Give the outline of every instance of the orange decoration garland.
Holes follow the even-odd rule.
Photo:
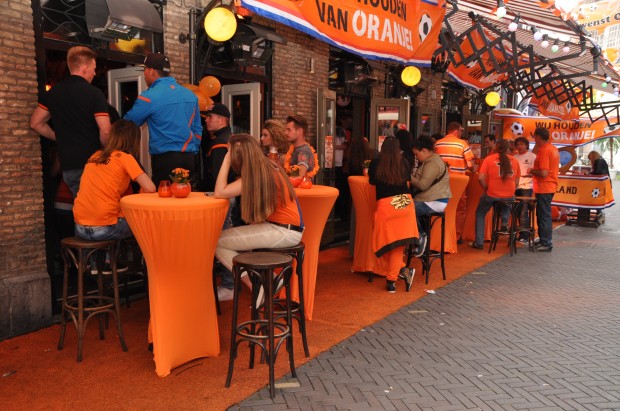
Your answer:
[[[289,149],[285,155],[284,168],[287,174],[291,175],[294,166],[290,164],[293,151],[295,148],[292,144]],[[308,144],[313,154],[314,158],[314,166],[312,170],[304,175],[311,178],[316,175],[320,168],[318,160],[318,157],[316,152],[312,146]]]

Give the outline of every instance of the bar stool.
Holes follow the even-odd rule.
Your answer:
[[[536,251],[536,247],[534,245],[535,234],[534,223],[534,219],[537,201],[536,197],[523,197],[519,196],[515,197],[516,205],[512,211],[512,221],[517,223],[514,228],[514,235],[512,239],[513,243],[514,252],[517,252],[516,244],[517,238],[521,233],[528,233],[528,246],[530,250]],[[527,225],[522,225],[521,216],[521,211],[525,206],[527,211],[529,224]]]
[[[422,222],[425,227],[427,235],[427,246],[423,254],[419,258],[421,259],[423,268],[423,274],[427,285],[428,283],[431,266],[435,260],[440,259],[443,279],[446,280],[444,252],[445,248],[445,212],[434,212],[422,217]],[[431,250],[431,235],[433,227],[437,221],[441,221],[441,233],[440,250]],[[414,251],[414,246],[410,245],[407,249],[407,267],[409,267]]]
[[[77,362],[82,362],[83,338],[88,321],[94,316],[99,315],[99,329],[100,339],[104,340],[104,318],[100,314],[111,313],[115,316],[120,341],[123,351],[127,352],[127,347],[125,342],[121,323],[116,253],[118,244],[118,240],[90,241],[75,237],[69,237],[61,240],[61,252],[64,264],[63,294],[61,320],[61,331],[58,350],[63,350],[66,327],[66,317],[68,313],[76,327],[78,342]],[[84,274],[87,270],[88,263],[94,254],[97,254],[98,282],[98,291],[95,296],[85,295],[84,284]],[[104,296],[102,267],[104,263],[106,251],[110,256],[110,264],[112,268],[112,276],[114,297]],[[68,298],[69,267],[72,263],[77,267],[78,284],[76,297]]]
[[[277,354],[283,342],[286,342],[286,348],[289,353],[289,360],[292,377],[296,377],[294,358],[292,333],[289,325],[292,321],[292,311],[290,281],[292,273],[292,257],[288,255],[270,252],[254,252],[236,255],[233,260],[234,291],[229,366],[225,386],[230,388],[234,364],[237,354],[239,344],[245,341],[249,342],[250,352],[249,368],[253,369],[254,363],[255,345],[260,346],[266,358],[269,368],[269,382],[271,399],[275,396],[274,375],[274,368]],[[252,284],[251,320],[237,324],[238,316],[239,295],[242,289],[241,274],[247,272]],[[273,302],[276,285],[282,283],[286,288],[286,322],[276,321]],[[261,287],[264,291],[264,319],[260,319],[256,301]],[[277,274],[274,269],[281,269]]]
[[[507,206],[509,209],[509,215],[512,216],[518,202],[514,200],[506,199],[508,200],[498,200],[493,203],[492,226],[492,230],[491,239],[488,252],[494,251],[500,236],[508,236],[508,245],[510,249],[510,253],[511,257],[516,246],[515,233],[514,229],[515,229],[514,219],[508,221],[507,227],[502,227],[501,218],[502,220],[502,212]]]
[[[299,302],[291,301],[293,318],[297,320],[302,338],[305,356],[310,357],[307,340],[305,316],[305,310],[303,280],[303,265],[305,250],[305,244],[301,242],[294,247],[258,249],[252,251],[257,252],[274,252],[289,255],[295,260],[299,295]],[[274,301],[275,308],[274,313],[276,320],[285,317],[286,313],[286,299],[276,298]]]

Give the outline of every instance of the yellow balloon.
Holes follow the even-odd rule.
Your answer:
[[[408,66],[402,71],[401,75],[401,79],[404,84],[408,86],[414,86],[420,82],[421,76],[421,72],[417,67],[413,66]]]
[[[499,93],[493,91],[486,94],[485,101],[487,105],[493,107],[499,104],[501,98],[500,97]]]
[[[221,83],[216,77],[212,76],[205,76],[200,80],[198,88],[199,88],[200,92],[206,96],[211,97],[216,96],[220,91],[221,87]]]
[[[217,42],[224,42],[230,39],[234,35],[237,28],[237,23],[235,15],[228,9],[224,7],[216,7],[207,14],[204,20],[204,27],[206,32],[210,38]]]

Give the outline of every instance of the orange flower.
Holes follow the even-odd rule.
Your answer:
[[[172,175],[171,173],[170,177],[172,181],[173,182],[185,184],[189,182],[189,170],[181,168],[176,168],[172,170]]]

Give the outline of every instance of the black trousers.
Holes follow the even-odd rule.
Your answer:
[[[151,155],[152,179],[157,188],[161,180],[169,180],[173,169],[178,168],[183,168],[190,171],[190,179],[194,182],[199,180],[200,175],[196,173],[196,161],[197,153],[168,152],[163,154]]]

